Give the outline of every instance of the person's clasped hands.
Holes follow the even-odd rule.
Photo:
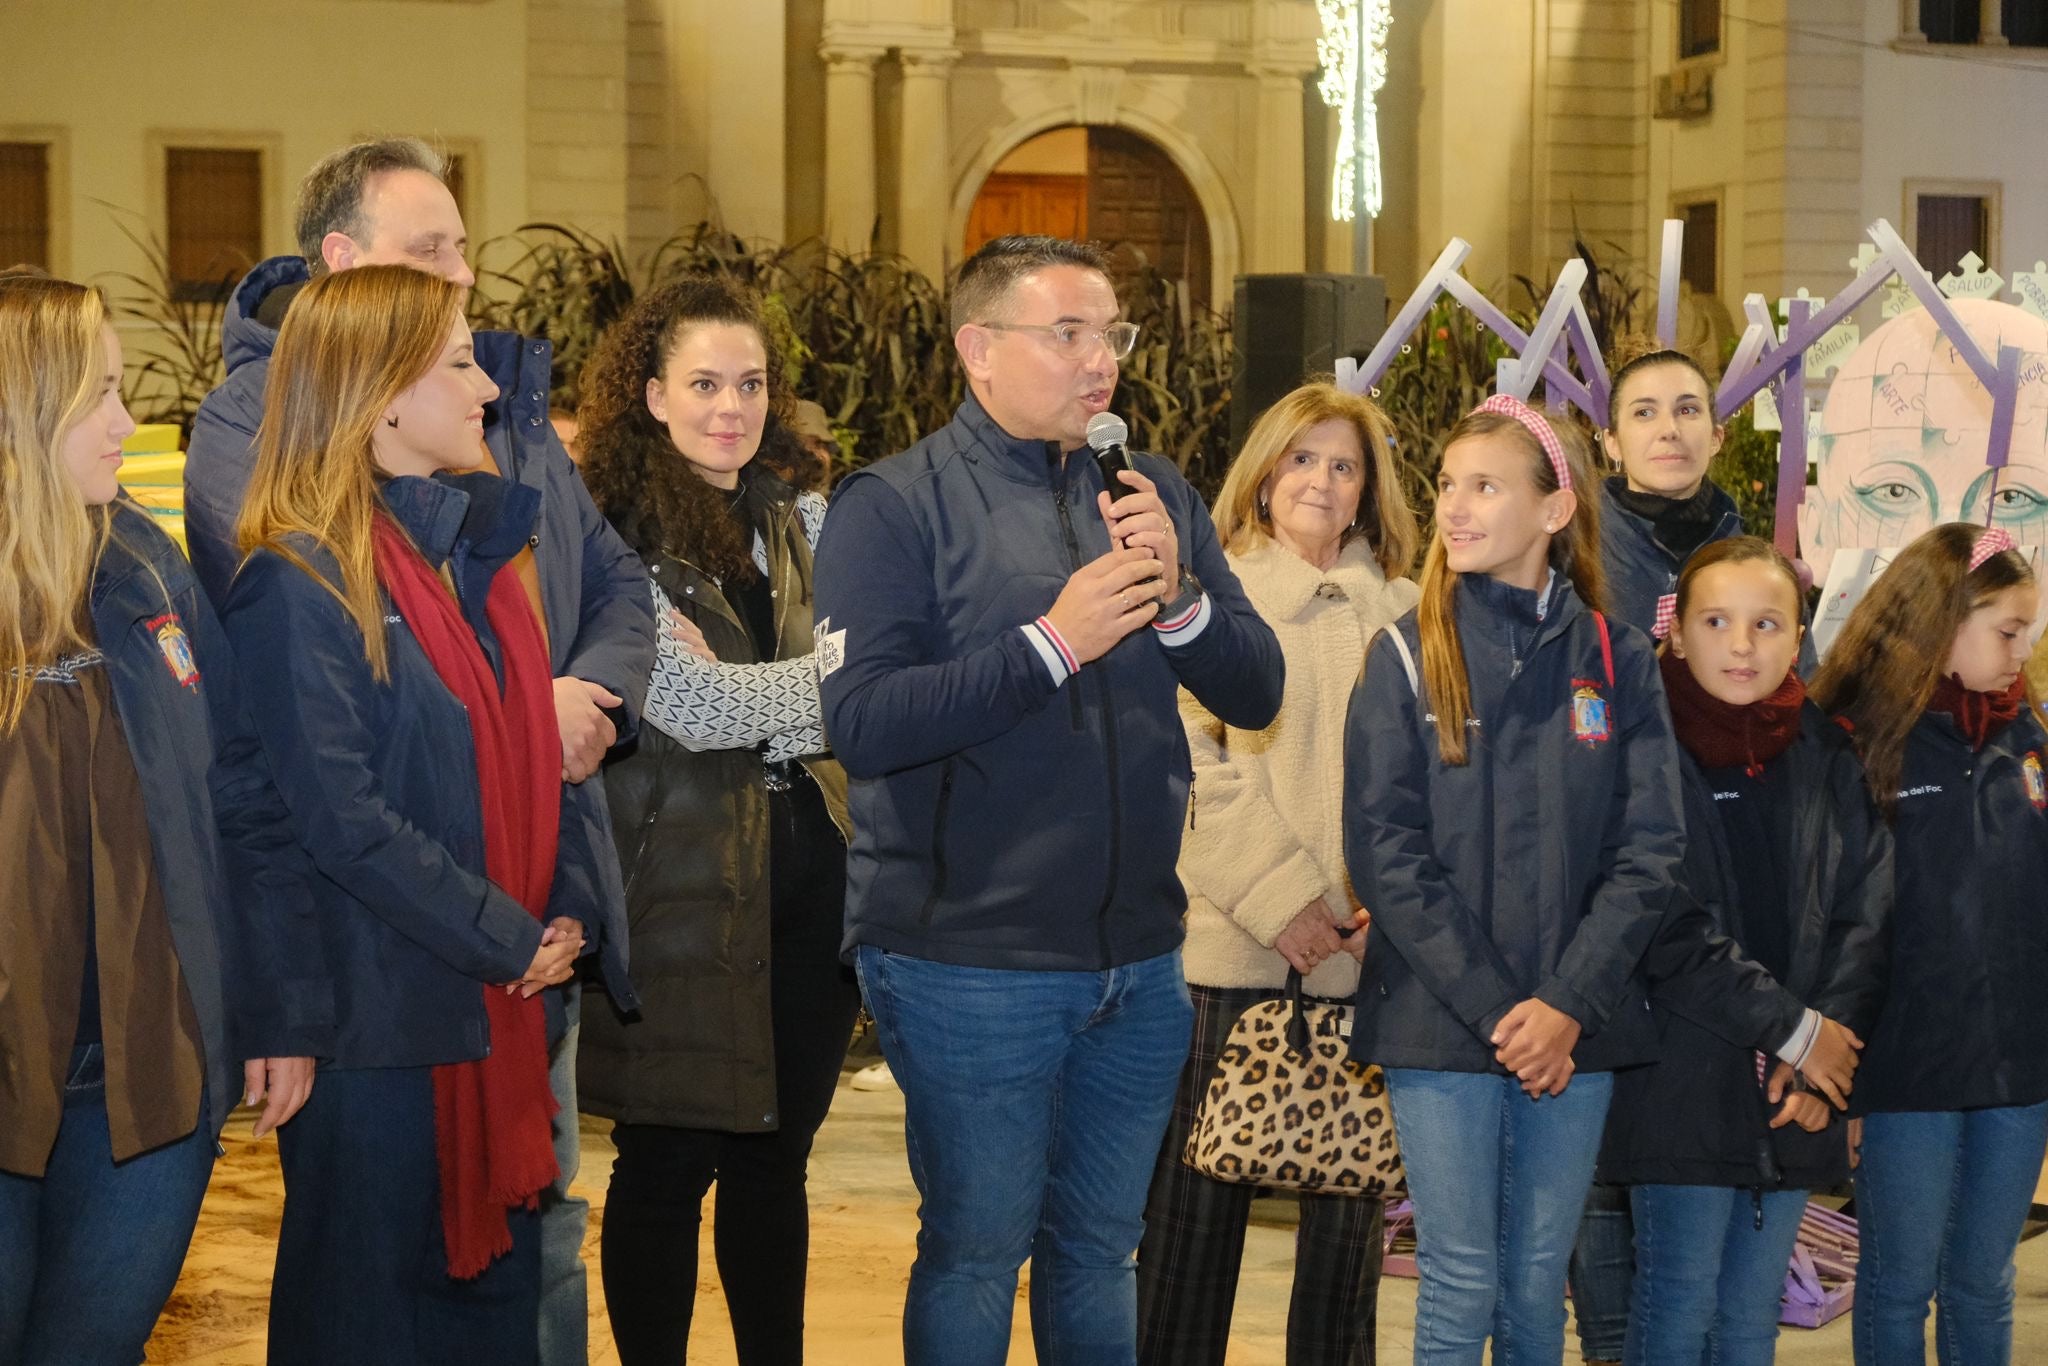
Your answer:
[[[545,988],[565,983],[573,975],[575,963],[584,946],[583,924],[572,918],[561,915],[549,922],[544,929],[540,945],[530,966],[520,979],[503,985],[507,995],[517,991],[529,999]]]

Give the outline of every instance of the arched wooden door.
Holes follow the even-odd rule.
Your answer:
[[[1191,185],[1162,149],[1142,135],[1121,127],[1065,127],[1047,131],[1013,149],[982,184],[970,211],[963,249],[969,254],[992,238],[1017,232],[1092,239],[1111,248],[1122,264],[1149,263],[1170,279],[1184,279],[1194,300],[1207,305],[1210,291],[1210,247],[1207,222]]]

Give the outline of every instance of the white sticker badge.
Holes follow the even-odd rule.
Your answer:
[[[817,663],[818,675],[821,681],[842,666],[845,661],[845,630],[831,631],[829,617],[817,623],[815,635],[815,655]]]

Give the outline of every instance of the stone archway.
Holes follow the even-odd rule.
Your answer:
[[[1241,239],[1236,214],[1222,177],[1197,144],[1176,130],[1133,109],[1119,109],[1114,119],[1102,122],[1140,137],[1160,152],[1185,181],[1200,208],[1207,239],[1208,297],[1213,307],[1227,309],[1241,261]],[[1015,149],[1040,134],[1075,123],[1071,104],[1019,118],[989,134],[956,182],[948,238],[954,245],[964,241],[978,195],[997,165]]]

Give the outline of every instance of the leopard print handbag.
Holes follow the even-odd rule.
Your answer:
[[[1403,1182],[1403,1171],[1382,1069],[1349,1058],[1349,1007],[1304,1001],[1300,973],[1290,970],[1283,998],[1256,1004],[1243,1012],[1223,1045],[1198,1108],[1182,1158],[1189,1166],[1215,1180],[1316,1193],[1382,1197]]]

